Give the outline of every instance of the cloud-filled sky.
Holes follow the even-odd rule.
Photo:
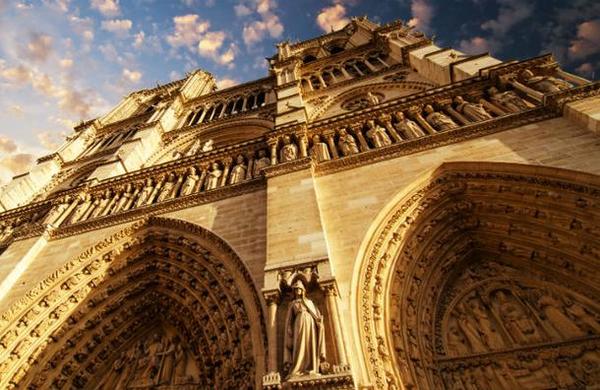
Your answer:
[[[451,46],[473,54],[488,51],[500,59],[523,59],[551,51],[566,69],[585,77],[597,79],[600,72],[600,2],[595,0],[222,0],[0,0],[0,184],[26,170],[36,158],[54,151],[79,120],[93,118],[106,112],[129,92],[184,77],[186,72],[202,67],[214,74],[221,88],[267,76],[266,57],[275,54],[275,43],[284,40],[304,40],[343,27],[352,16],[368,15],[372,20],[382,23],[402,19],[429,35],[442,47]]]

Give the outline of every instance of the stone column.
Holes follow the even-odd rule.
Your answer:
[[[178,178],[174,187],[170,195],[166,200],[171,199],[177,197],[180,189],[183,183],[183,181],[185,177],[185,171],[177,173],[178,177]]]
[[[100,215],[99,214],[100,217],[105,216],[109,214],[111,210],[114,205],[118,200],[120,198],[120,194],[116,193],[112,198]]]
[[[299,145],[300,157],[305,159],[308,155],[308,142],[306,133],[303,133],[297,137],[299,141]]]
[[[141,189],[136,187],[133,192],[132,196],[128,202],[123,206],[122,210],[125,211],[130,209],[133,205],[139,193],[140,190]]]
[[[268,140],[268,142],[270,149],[271,157],[270,155],[271,161],[271,165],[275,165],[278,163],[277,158],[278,150],[277,149],[279,139],[270,139],[272,140]]]
[[[320,286],[325,290],[326,298],[326,303],[327,311],[330,316],[334,331],[335,345],[339,361],[339,365],[346,366],[348,363],[341,327],[337,299],[338,294],[337,287],[334,281],[324,283]]]
[[[475,122],[472,122],[465,117],[454,109],[450,103],[447,104],[443,106],[446,112],[460,125],[468,125]]]
[[[328,131],[323,133],[324,138],[325,137],[331,153],[332,159],[337,159],[340,157],[339,156],[336,145],[335,146],[334,133],[333,131]]]
[[[275,290],[273,291],[265,292],[263,293],[267,304],[267,324],[268,358],[267,374],[277,372],[277,312],[280,295],[279,291]]]
[[[252,179],[252,173],[254,169],[254,152],[248,152],[246,153],[247,163],[247,168],[246,175],[245,179],[247,180]]]
[[[409,110],[411,117],[415,119],[421,126],[424,129],[429,133],[427,134],[433,134],[437,133],[437,129],[436,131],[425,119],[421,114],[421,109],[418,107],[411,107]]]
[[[59,227],[64,220],[70,215],[75,208],[79,204],[80,198],[75,198],[66,210],[50,225],[52,225],[56,227]]]
[[[223,160],[224,167],[223,172],[220,183],[219,182],[219,187],[222,187],[226,185],[229,173],[233,159],[230,157],[228,157]]]
[[[369,150],[369,147],[363,134],[362,131],[363,124],[361,123],[355,123],[350,126],[354,132],[359,141],[360,149],[361,153]]]
[[[393,127],[392,123],[392,119],[390,114],[381,114],[379,118],[383,124],[384,126],[391,135],[393,139],[397,142],[401,142],[403,140],[401,136],[397,133],[396,129]]]
[[[199,180],[194,189],[193,193],[199,192],[201,191],[203,187],[202,187],[206,178],[208,168],[208,164],[204,164],[199,166],[201,171]]]

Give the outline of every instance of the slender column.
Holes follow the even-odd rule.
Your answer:
[[[308,79],[304,79],[308,82],[308,86],[310,91],[314,91],[314,86],[313,88],[312,82],[310,78],[306,78]]]
[[[396,142],[400,142],[403,140],[401,136],[397,133],[396,129],[393,127],[392,123],[392,119],[390,114],[381,114],[379,118],[383,124],[384,126],[392,136],[392,137]]]
[[[331,153],[333,159],[338,159],[339,155],[335,144],[334,133],[333,131],[326,131],[328,132],[324,132],[323,136],[325,137]]]
[[[337,83],[338,81],[338,80],[334,72],[333,71],[333,70],[326,72],[329,73],[334,83]]]
[[[418,107],[411,107],[408,111],[410,114],[422,127],[424,129],[430,134],[434,134],[437,133],[437,129],[436,131],[423,117],[420,112],[422,110]]]
[[[122,210],[125,211],[130,209],[134,203],[139,193],[140,189],[141,188],[135,188],[133,193],[131,197],[127,203],[123,206]]]
[[[270,155],[271,161],[271,165],[275,165],[278,163],[277,158],[277,151],[278,153],[277,147],[279,139],[273,139],[268,141],[270,147],[271,157]]]
[[[348,80],[352,78],[352,77],[347,71],[344,67],[345,66],[340,66],[340,69],[346,80]]]
[[[366,58],[363,60],[367,67],[368,67],[374,72],[378,71],[377,70],[377,68],[373,65],[371,64],[367,58]]]
[[[376,57],[378,61],[382,63],[386,68],[390,66],[378,55],[377,57]]]
[[[543,100],[544,94],[540,92],[528,87],[521,83],[515,80],[510,81],[510,82],[514,87],[514,88],[519,90],[523,92],[540,103]]]
[[[492,112],[500,116],[508,114],[501,108],[485,99],[481,98],[478,102],[483,105],[487,110]]]
[[[306,158],[308,155],[308,141],[306,133],[302,134],[298,137],[299,141],[299,145],[300,153],[301,158]]]
[[[268,361],[268,373],[272,373],[277,372],[277,323],[276,321],[277,317],[277,312],[280,295],[279,291],[271,291],[263,293],[267,304],[268,311],[267,316]]]
[[[323,88],[327,88],[328,87],[323,78],[321,74],[320,73],[316,75],[323,86]]]
[[[105,216],[109,214],[111,210],[114,205],[118,200],[120,198],[120,194],[116,194],[116,195],[112,197],[112,198],[105,208],[102,212],[100,216]]]
[[[210,115],[209,121],[213,120],[214,116],[215,118],[216,106],[213,105],[212,108],[211,117]]]
[[[233,159],[230,157],[224,159],[224,165],[223,174],[221,178],[221,182],[219,183],[219,187],[222,187],[226,185],[229,173]]]
[[[473,123],[466,118],[454,109],[451,105],[452,104],[445,104],[444,107],[445,111],[451,115],[456,121],[463,125],[468,125],[472,123]]]
[[[332,283],[328,283],[322,286],[325,290],[327,311],[331,318],[331,322],[333,325],[335,335],[335,343],[340,366],[344,366],[348,364],[348,362],[341,327],[338,309],[337,295],[338,296],[336,285],[333,281]]]
[[[200,192],[201,190],[207,175],[208,165],[206,164],[202,164],[204,165],[200,165],[200,171],[201,169],[200,177],[197,184],[196,185],[193,192]]]
[[[254,169],[254,154],[253,152],[249,152],[246,154],[247,162],[248,160],[247,167],[246,175],[245,179],[247,180],[252,179],[252,173]]]
[[[74,223],[85,220],[84,217],[92,207],[91,207],[93,203],[91,200],[92,199],[89,199],[85,201],[84,202],[80,207],[84,209],[82,212],[81,216],[75,220],[72,220],[71,223]]]
[[[79,220],[84,221],[88,219],[94,210],[98,207],[100,203],[100,199],[96,198],[92,203],[91,205]]]
[[[576,86],[586,85],[590,82],[584,78],[571,74],[559,68],[556,69],[556,74],[560,77]]]
[[[357,65],[353,63],[351,66],[353,66],[353,68],[357,71],[360,76],[364,76],[364,73],[356,66]]]
[[[361,123],[356,124],[356,123],[350,126],[354,132],[359,141],[360,149],[361,153],[369,150],[369,147],[363,134],[362,131],[363,124]]]
[[[242,112],[246,111],[247,103],[247,98],[245,95],[243,98],[243,102],[242,106],[241,111]]]
[[[145,205],[149,205],[154,203],[154,201],[158,194],[164,182],[165,178],[163,176],[157,183],[154,188],[152,192],[148,198],[145,203]]]
[[[204,105],[202,108],[202,113],[199,120],[198,120],[197,124],[198,124],[202,123],[206,115],[207,111],[206,107]]]
[[[66,210],[52,223],[53,226],[58,227],[59,227],[64,220],[68,217],[77,206],[78,205],[81,198],[77,197],[79,198],[75,198]]]
[[[174,187],[170,195],[167,199],[171,199],[177,197],[177,195],[183,183],[183,182],[185,175],[185,171],[183,172],[178,173],[178,178]]]

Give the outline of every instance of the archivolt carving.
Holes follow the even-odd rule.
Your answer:
[[[68,263],[52,275],[3,315],[0,333],[0,386],[39,388],[112,388],[118,384],[129,387],[146,388],[158,385],[168,385],[172,388],[250,388],[258,384],[264,372],[265,330],[261,304],[250,275],[239,258],[223,241],[200,227],[181,221],[152,217],[129,227],[84,252],[79,258]]]
[[[376,387],[433,388],[538,388],[579,386],[599,384],[600,350],[600,275],[597,270],[600,257],[598,216],[600,212],[600,178],[555,169],[496,163],[454,163],[444,165],[382,214],[381,221],[361,252],[363,260],[356,272],[358,337],[364,341],[365,363]]]

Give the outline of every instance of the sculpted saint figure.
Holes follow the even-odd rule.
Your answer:
[[[112,213],[116,213],[124,209],[124,208],[131,198],[132,197],[132,193],[133,187],[131,183],[129,183],[123,191],[122,195],[121,196],[115,206]]]
[[[338,146],[343,156],[347,156],[358,153],[360,152],[355,139],[352,135],[348,133],[346,129],[343,128],[339,130],[339,137]]]
[[[407,118],[402,111],[400,111],[393,114],[394,118],[396,119],[397,123],[394,124],[394,128],[399,132],[403,133],[409,138],[418,138],[426,135],[417,123]]]
[[[202,152],[206,152],[210,151],[214,149],[214,141],[211,139],[210,139],[206,141],[202,147]]]
[[[326,161],[331,159],[327,145],[321,141],[319,134],[315,134],[312,139],[313,141],[313,145],[311,150],[311,154],[315,157],[317,161]]]
[[[262,149],[258,151],[258,157],[255,161],[254,166],[254,176],[257,176],[263,168],[269,166],[270,164],[270,160],[266,155],[266,150]]]
[[[297,157],[298,151],[298,147],[293,143],[288,135],[283,136],[283,146],[281,152],[281,161],[284,162],[292,161],[296,159]]]
[[[54,206],[48,214],[44,220],[44,224],[53,224],[59,218],[69,206],[71,202],[71,196],[65,196],[58,205]]]
[[[531,70],[527,69],[522,71],[520,75],[525,85],[540,92],[545,93],[554,93],[569,89],[573,87],[573,85],[564,80],[559,79],[551,76],[535,76]]]
[[[571,302],[571,304],[567,306],[566,310],[569,315],[583,328],[589,333],[593,333],[600,334],[600,324],[597,319],[595,315],[590,312],[583,306],[576,302]]]
[[[153,338],[150,341],[146,351],[148,359],[148,363],[144,371],[143,377],[147,379],[150,378],[154,378],[158,373],[160,366],[163,347],[160,336],[158,334],[154,334]]]
[[[376,105],[380,103],[380,100],[378,96],[370,92],[367,92],[367,99],[369,100],[369,104],[372,105]]]
[[[199,138],[197,138],[192,144],[188,150],[185,155],[187,156],[191,156],[196,154],[200,149],[202,145],[202,144]]]
[[[488,93],[492,102],[498,105],[502,108],[507,108],[510,112],[515,113],[529,109],[529,107],[524,100],[519,97],[515,92],[511,91],[499,92],[496,87],[491,87],[488,89]]]
[[[315,375],[319,374],[319,367],[321,362],[324,362],[325,356],[325,346],[323,322],[323,318],[319,311],[312,301],[306,297],[306,289],[301,281],[297,280],[292,287],[294,292],[295,298],[290,304],[286,317],[284,343],[284,365],[288,370],[288,376],[292,377],[306,375]]]
[[[435,111],[431,105],[426,105],[424,109],[426,115],[425,120],[430,124],[437,130],[442,131],[453,129],[459,126],[450,118],[444,114],[439,112],[435,112]]]
[[[176,182],[175,175],[171,173],[162,187],[158,196],[157,201],[158,202],[160,202],[171,198],[171,194],[175,185],[175,180]]]
[[[244,159],[243,155],[237,155],[236,165],[232,168],[231,173],[229,178],[230,184],[235,184],[244,181],[246,176],[247,168]]]
[[[534,323],[524,311],[520,304],[513,299],[508,297],[504,291],[499,291],[496,296],[498,305],[498,309],[499,315],[511,337],[520,345],[524,345],[529,343],[542,341]]]
[[[545,317],[561,336],[566,338],[582,336],[586,334],[563,312],[563,303],[549,294],[543,294],[538,300],[538,305]]]
[[[219,184],[219,180],[223,173],[223,172],[220,168],[218,163],[213,161],[212,166],[212,170],[209,172],[206,184],[206,190],[209,190],[217,188]]]
[[[481,352],[487,349],[481,337],[481,333],[475,321],[472,317],[467,314],[463,303],[457,305],[455,310],[456,316],[456,321],[459,328],[462,331],[471,347],[471,350],[475,352]]]
[[[187,176],[181,188],[181,193],[180,191],[181,196],[185,196],[191,194],[193,191],[199,179],[197,172],[195,167],[190,167],[188,170]]]
[[[138,207],[142,206],[146,204],[154,188],[153,184],[152,179],[148,178],[145,182],[143,189],[140,192],[137,199],[136,203],[136,207]]]
[[[482,104],[477,104],[468,102],[463,99],[462,96],[457,96],[453,99],[456,106],[457,111],[465,115],[469,119],[476,122],[485,120],[492,119],[492,117],[485,109]]]
[[[367,127],[368,129],[366,133],[367,137],[372,140],[373,143],[377,148],[390,145],[392,144],[391,140],[386,132],[384,128],[376,124],[372,119],[367,122]]]

